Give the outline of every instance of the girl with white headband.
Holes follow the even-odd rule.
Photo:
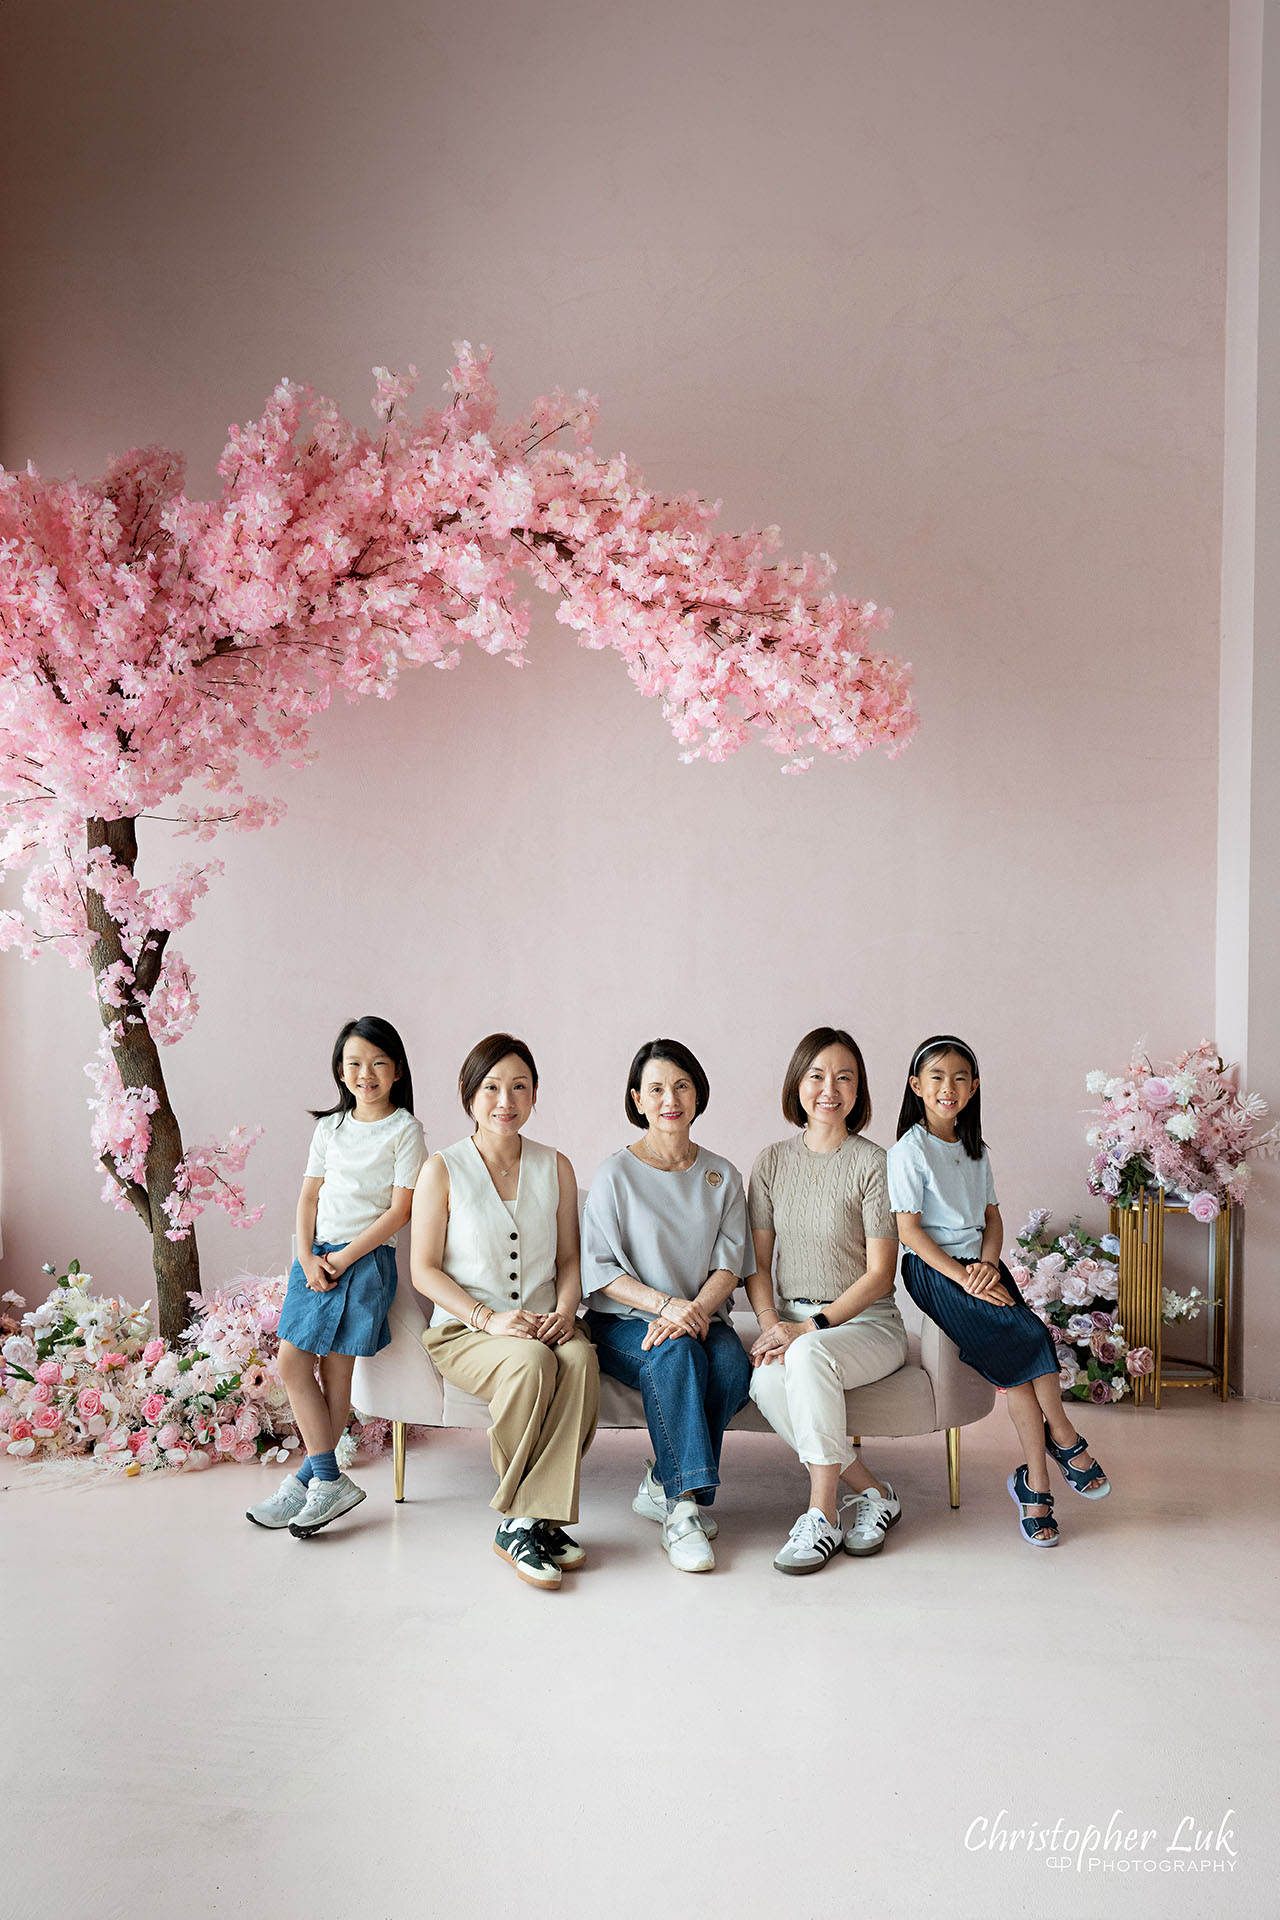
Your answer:
[[[1033,1546],[1047,1548],[1059,1544],[1045,1453],[1057,1462],[1068,1485],[1087,1499],[1100,1499],[1110,1492],[1109,1481],[1064,1412],[1055,1348],[1044,1326],[1025,1303],[1001,1256],[1003,1228],[988,1156],[982,1139],[978,1064],[972,1049],[955,1035],[928,1038],[912,1056],[894,1145],[887,1154],[888,1192],[904,1251],[903,1282],[913,1301],[955,1342],[963,1361],[1005,1392],[1006,1405],[1026,1457],[1005,1483],[1019,1509],[1021,1538]]]

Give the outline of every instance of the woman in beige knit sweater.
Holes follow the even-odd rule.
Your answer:
[[[896,1372],[907,1356],[907,1334],[893,1297],[898,1239],[887,1196],[884,1149],[861,1136],[872,1114],[861,1051],[847,1031],[823,1027],[806,1034],[795,1050],[783,1084],[783,1113],[800,1132],[763,1150],[752,1169],[748,1202],[758,1270],[745,1285],[761,1331],[752,1351],[752,1399],[809,1470],[810,1500],[773,1564],[791,1575],[818,1571],[841,1549],[858,1556],[877,1552],[902,1509],[891,1485],[869,1474],[848,1438],[844,1391]]]

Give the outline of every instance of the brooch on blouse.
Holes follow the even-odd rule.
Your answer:
[[[723,1182],[723,1176],[718,1170],[710,1169],[705,1176],[706,1184],[713,1188],[718,1188]]]

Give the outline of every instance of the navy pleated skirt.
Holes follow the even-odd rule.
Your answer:
[[[303,1351],[322,1356],[331,1352],[366,1357],[381,1351],[392,1340],[388,1317],[397,1287],[396,1249],[385,1243],[355,1262],[330,1291],[311,1291],[299,1261],[293,1261],[287,1293],[277,1335]],[[348,1243],[314,1243],[316,1254],[335,1252]]]
[[[1006,1308],[975,1297],[957,1283],[926,1264],[918,1255],[905,1253],[901,1277],[911,1299],[957,1346],[961,1359],[994,1386],[1008,1388],[1060,1370],[1055,1347],[1044,1325],[1025,1303],[1005,1263],[999,1263],[1001,1279],[1015,1305]]]

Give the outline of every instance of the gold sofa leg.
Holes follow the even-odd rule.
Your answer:
[[[396,1503],[402,1503],[404,1499],[406,1456],[406,1436],[407,1430],[405,1422],[393,1421],[392,1426],[393,1468],[394,1482],[394,1499]]]
[[[960,1442],[960,1427],[951,1427],[946,1430],[946,1447],[950,1506],[954,1510],[960,1506],[959,1487]]]

